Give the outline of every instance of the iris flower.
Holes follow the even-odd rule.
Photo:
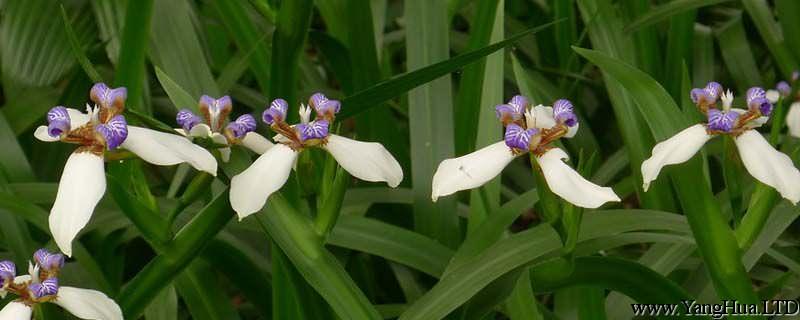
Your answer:
[[[123,115],[127,92],[124,87],[112,89],[101,83],[93,85],[90,94],[91,99],[95,104],[94,108],[87,104],[86,113],[60,106],[52,108],[47,115],[48,126],[39,126],[34,134],[37,139],[47,142],[59,141],[79,145],[66,162],[60,181],[56,198],[49,217],[49,224],[51,232],[57,245],[66,255],[71,256],[71,243],[78,233],[88,222],[96,205],[103,196],[106,186],[104,167],[104,154],[119,148],[126,149],[148,162],[158,165],[171,165],[186,162],[195,168],[216,175],[217,165],[216,160],[208,151],[180,136],[128,125]]]
[[[44,249],[39,249],[33,256],[35,264],[29,263],[28,275],[16,276],[16,267],[12,261],[0,261],[0,279],[2,286],[0,293],[4,298],[7,293],[15,294],[18,298],[6,304],[0,312],[0,320],[28,320],[32,318],[33,308],[36,304],[49,302],[60,306],[78,318],[87,319],[122,320],[123,316],[120,307],[111,299],[103,293],[95,290],[86,289],[59,285],[58,275],[64,264],[64,255],[56,253],[52,253]]]
[[[656,145],[653,149],[651,157],[642,163],[643,186],[646,191],[651,181],[655,180],[663,166],[685,162],[698,152],[707,141],[716,136],[726,135],[733,138],[745,167],[755,179],[777,190],[783,197],[796,204],[800,199],[800,171],[796,169],[788,156],[774,149],[761,134],[754,129],[766,122],[773,109],[772,103],[767,99],[765,91],[758,87],[750,88],[746,94],[747,109],[732,108],[733,94],[729,91],[723,93],[722,86],[715,82],[709,82],[705,88],[695,88],[690,93],[691,99],[707,117],[707,123],[697,124]],[[722,101],[722,109],[717,108],[717,100]]]
[[[797,138],[800,138],[800,91],[795,97],[794,102],[790,105],[788,113],[786,115],[786,124],[790,135]],[[780,92],[780,97],[787,99],[791,97],[792,89],[790,85],[784,81],[781,81],[776,87],[776,91]],[[796,70],[792,75],[792,82],[796,84],[800,73]]]
[[[238,117],[235,121],[227,123],[229,115],[232,109],[232,104],[229,95],[217,99],[204,95],[200,98],[199,104],[200,116],[196,115],[187,109],[180,110],[176,117],[176,121],[182,128],[175,129],[178,133],[191,138],[207,138],[217,144],[227,146],[219,148],[223,161],[228,162],[230,154],[230,146],[240,144],[259,154],[263,154],[273,144],[262,136],[254,132],[257,124],[253,116],[246,114]]]
[[[309,100],[309,106],[301,105],[299,112],[301,123],[292,126],[285,122],[288,104],[284,99],[273,100],[268,109],[263,112],[262,118],[277,134],[274,139],[277,143],[252,163],[250,167],[231,179],[230,201],[240,220],[260,210],[264,205],[269,195],[281,188],[287,180],[300,152],[313,147],[317,147],[328,151],[343,168],[353,176],[362,180],[373,182],[385,182],[391,187],[396,187],[403,179],[402,169],[397,161],[381,144],[373,142],[361,142],[330,133],[329,128],[340,108],[340,101],[330,100],[320,93],[315,93]],[[312,109],[317,113],[314,121],[310,119]]]
[[[495,177],[515,158],[521,155],[532,153],[539,165],[549,188],[558,196],[579,207],[596,208],[607,202],[620,200],[611,188],[599,186],[585,179],[563,161],[570,158],[562,149],[549,145],[561,137],[572,138],[578,130],[578,121],[570,101],[564,99],[556,100],[553,107],[538,105],[530,109],[528,99],[520,95],[516,95],[506,104],[502,104],[495,107],[497,117],[505,127],[504,140],[490,145],[472,153],[459,157],[442,161],[433,177],[432,188],[432,200],[436,201],[439,197],[449,195],[458,191],[475,188],[483,185]]]

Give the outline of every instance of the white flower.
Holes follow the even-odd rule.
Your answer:
[[[303,106],[300,113],[302,123],[291,126],[284,122],[288,103],[281,99],[276,99],[264,113],[262,119],[278,133],[274,140],[278,143],[268,150],[252,163],[250,167],[231,179],[230,201],[240,220],[260,210],[266,202],[268,197],[283,186],[288,178],[300,152],[309,147],[319,147],[329,152],[339,164],[343,168],[353,176],[362,180],[373,182],[385,182],[392,187],[396,187],[403,179],[402,169],[397,161],[381,144],[357,141],[329,133],[328,127],[339,107],[337,100],[329,100],[320,94],[312,96],[310,106],[317,112],[317,119],[310,121],[310,108]]]
[[[545,145],[560,137],[571,137],[576,133],[578,124],[569,101],[561,99],[554,103],[555,108],[538,105],[524,111],[525,121],[506,124],[505,139],[463,156],[442,161],[433,175],[431,200],[436,201],[439,197],[450,195],[458,191],[480,187],[495,177],[516,157],[532,151],[550,189],[560,197],[577,206],[588,208],[596,208],[607,202],[620,200],[611,188],[599,186],[585,179],[562,160],[568,159],[568,155],[561,149]],[[508,113],[514,101],[528,101],[523,96],[515,96],[508,104],[496,106],[498,118],[513,119]]]
[[[124,109],[125,88],[110,89],[101,83],[92,88],[92,97],[99,106],[88,108],[86,115],[77,110],[61,107],[54,107],[48,114],[48,126],[39,126],[33,135],[38,139],[47,142],[60,141],[81,145],[78,149],[70,155],[65,165],[54,204],[49,215],[50,228],[55,241],[63,253],[71,257],[71,243],[81,229],[87,224],[96,205],[102,197],[106,187],[104,167],[104,156],[107,151],[119,148],[125,149],[135,154],[145,161],[158,165],[173,165],[186,162],[199,170],[216,175],[217,165],[216,160],[208,151],[180,136],[128,125],[123,116],[119,114]]]
[[[792,103],[786,116],[786,122],[789,132],[789,134],[797,138],[800,138],[800,101],[795,101],[797,102]]]
[[[717,135],[729,135],[734,139],[740,156],[745,167],[751,175],[759,181],[774,188],[785,198],[795,204],[800,200],[800,172],[793,164],[789,157],[773,148],[760,133],[751,129],[759,126],[765,122],[765,117],[761,115],[761,110],[771,111],[771,106],[763,104],[765,99],[765,93],[759,88],[752,88],[748,92],[748,98],[749,110],[733,109],[728,114],[712,108],[707,110],[708,124],[698,124],[685,129],[674,136],[657,144],[653,149],[651,157],[643,162],[641,168],[643,179],[643,187],[646,192],[652,181],[656,179],[663,167],[667,165],[685,162],[694,156],[707,141]],[[723,104],[729,104],[732,100],[732,95],[728,93],[723,95]]]

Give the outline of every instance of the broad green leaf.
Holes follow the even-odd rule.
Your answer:
[[[272,314],[271,282],[269,278],[265,266],[260,265],[249,257],[233,243],[217,238],[211,242],[207,248],[203,251],[203,257],[214,269],[218,270],[234,285],[241,291],[247,301],[260,311],[261,315],[265,317]]]
[[[788,47],[790,52],[794,54],[795,61],[800,60],[800,21],[794,18],[793,12],[800,12],[800,3],[792,0],[775,0],[775,10],[779,18],[778,21],[781,27],[786,46]],[[798,69],[796,65],[794,69]]]
[[[143,95],[145,91],[144,85],[146,76],[145,63],[150,25],[153,14],[154,0],[131,1],[126,6],[124,25],[121,34],[119,56],[114,81],[115,86],[126,86],[128,100],[126,104],[127,108],[147,114],[152,113],[144,103]]]
[[[211,267],[201,259],[193,262],[176,278],[175,287],[185,303],[193,319],[206,320],[232,320],[241,319],[227,298],[220,284],[213,275]]]
[[[248,13],[249,7],[243,1],[231,0],[224,0],[222,1],[214,1],[213,5],[222,18],[222,21],[239,50],[246,53],[248,63],[253,75],[256,79],[262,92],[266,92],[269,87],[270,65],[270,54],[269,43],[264,40],[268,35],[264,30],[259,30],[258,26],[252,21],[252,17]]]
[[[297,95],[296,90],[299,79],[299,60],[302,54],[313,11],[313,0],[298,0],[283,2],[278,12],[276,29],[273,35],[270,79],[280,79],[276,81],[270,81],[269,94],[270,99],[283,98],[292,106],[296,106],[300,101]],[[296,112],[290,112],[288,116],[291,120],[297,119]]]
[[[119,56],[121,32],[125,17],[125,11],[127,4],[127,0],[98,0],[90,2],[94,12],[95,20],[98,26],[100,39],[105,45],[105,50],[108,57],[112,64],[117,65]]]
[[[769,51],[771,52],[777,66],[785,78],[789,78],[792,72],[798,69],[798,60],[789,50],[785,43],[782,32],[774,19],[773,11],[766,0],[742,0],[741,3],[754,23]]]
[[[712,29],[707,26],[699,24],[694,24],[694,31],[693,49],[694,53],[692,61],[692,83],[694,87],[703,87],[709,82],[715,80],[715,53]]]
[[[169,320],[176,319],[178,315],[178,300],[174,286],[168,286],[162,290],[150,305],[146,309],[144,313],[145,319],[152,320]],[[190,278],[187,276],[182,276],[185,278]]]
[[[84,51],[84,48],[74,30],[70,19],[63,5],[61,7],[62,19],[64,26],[64,30],[69,41],[71,51],[76,60],[78,61],[86,74],[93,82],[103,82],[103,81],[99,74],[95,69],[91,62],[86,55]]]
[[[198,111],[198,103],[200,96],[194,97],[186,91],[163,71],[158,66],[154,66],[155,73],[158,80],[166,92],[176,109],[179,110],[183,108],[187,108],[196,112]]]
[[[741,12],[738,11],[733,14],[728,22],[716,28],[715,33],[722,57],[729,72],[734,81],[739,92],[744,92],[751,86],[762,86],[764,83],[763,79],[754,59],[750,45],[745,32],[741,16]]]

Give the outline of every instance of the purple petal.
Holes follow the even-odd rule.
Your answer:
[[[288,103],[283,99],[278,98],[272,101],[268,109],[265,110],[262,114],[262,119],[266,124],[272,125],[276,121],[282,121],[286,118],[286,114],[288,109]]]
[[[7,260],[3,260],[5,261],[0,261],[0,279],[3,281],[0,285],[4,285],[8,283],[14,279],[16,275],[16,268],[14,262]]]
[[[213,114],[217,114],[226,111],[230,111],[232,108],[232,102],[229,96],[224,96],[218,99],[215,99],[207,95],[202,95],[199,102],[199,107],[208,111]]]
[[[692,101],[697,105],[711,105],[717,101],[711,96],[707,90],[699,88],[695,88],[690,91],[690,96]]]
[[[763,97],[762,97],[754,99],[751,103],[752,107],[754,108],[758,108],[758,111],[764,116],[768,116],[770,115],[772,110],[773,110],[773,106],[771,102],[769,102],[767,98]]]
[[[28,287],[32,294],[36,299],[40,299],[44,297],[57,295],[59,287],[58,280],[56,277],[46,279],[40,283],[31,283]]]
[[[503,104],[495,106],[495,109],[497,118],[502,121],[507,121],[512,122],[518,120],[522,118],[523,114],[518,111],[516,107],[510,104]]]
[[[59,253],[50,253],[46,248],[41,248],[34,253],[34,260],[42,269],[47,270],[60,269],[64,264],[64,255]]]
[[[566,126],[572,127],[577,124],[577,118],[574,112],[573,105],[569,100],[564,99],[560,99],[555,101],[553,105],[554,118],[558,123],[562,123],[568,125]]]
[[[181,109],[176,116],[176,122],[186,131],[187,135],[191,129],[196,125],[202,122],[202,119],[187,109]]]
[[[724,132],[730,132],[733,128],[739,116],[738,112],[729,112],[725,113],[717,109],[709,109],[707,114],[708,120],[708,128],[712,130]]]
[[[256,121],[252,115],[248,114],[244,114],[236,119],[235,121],[228,124],[226,129],[230,130],[237,139],[244,137],[247,133],[255,130],[257,125]]]
[[[124,142],[127,137],[128,132],[127,127],[127,123],[123,115],[116,115],[110,119],[107,123],[98,125],[95,127],[95,131],[102,135],[106,142],[106,145],[109,150],[115,149]]]
[[[746,100],[748,105],[751,105],[751,103],[754,99],[758,98],[762,98],[766,96],[766,93],[764,89],[760,87],[752,87],[747,91],[746,96]]]
[[[66,108],[62,106],[58,106],[53,108],[47,113],[48,129],[48,134],[53,137],[58,137],[62,134],[70,131],[70,117],[68,112]]]
[[[507,146],[513,148],[526,151],[529,150],[529,146],[531,137],[538,133],[538,129],[529,129],[525,130],[521,126],[512,123],[507,126],[505,131],[504,140]]]
[[[303,123],[296,125],[295,129],[299,133],[301,142],[312,139],[322,139],[327,137],[329,132],[329,122],[326,120],[318,120],[305,124]]]
[[[792,90],[790,85],[785,81],[780,81],[776,86],[776,90],[780,93],[782,97],[786,97],[790,95]]]
[[[520,95],[514,95],[508,102],[509,105],[513,106],[518,113],[523,114],[530,104],[528,99],[524,96]]]
[[[722,92],[722,86],[718,83],[713,81],[708,83],[704,89],[708,94],[711,99],[715,102],[720,96]]]
[[[121,87],[112,89],[103,83],[96,83],[90,91],[90,96],[91,100],[102,107],[107,108],[114,107],[118,108],[123,106],[127,96],[127,90],[125,87]]]
[[[341,105],[338,100],[331,100],[327,98],[324,94],[320,93],[314,93],[309,99],[309,104],[316,112],[318,116],[322,116],[333,115],[337,114],[340,110]]]

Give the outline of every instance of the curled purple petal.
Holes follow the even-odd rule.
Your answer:
[[[750,106],[752,101],[757,98],[763,98],[767,95],[764,89],[760,87],[752,87],[747,91],[746,96],[746,101],[748,105],[749,106]]]
[[[202,122],[202,119],[187,109],[181,109],[176,116],[176,122],[185,130],[187,134],[194,126]]]
[[[706,89],[696,88],[690,91],[690,96],[692,101],[697,105],[704,105],[706,106],[714,104],[716,100]]]
[[[520,126],[511,122],[506,128],[504,139],[506,145],[511,148],[527,151],[530,145],[531,137],[537,134],[538,130],[533,128],[525,130]]]
[[[12,261],[6,260],[2,260],[4,261],[0,261],[0,281],[3,281],[0,285],[4,286],[10,283],[15,278],[16,274],[16,269],[15,265]]]
[[[326,120],[316,120],[318,121],[313,121],[307,124],[303,123],[296,125],[295,129],[299,134],[301,142],[313,139],[322,139],[327,137],[329,132],[329,122]]]
[[[496,115],[499,120],[506,122],[512,122],[521,119],[523,115],[523,113],[518,112],[517,108],[510,104],[502,104],[495,107]]]
[[[780,93],[783,98],[788,97],[791,93],[791,86],[785,81],[780,81],[776,86],[776,90]]]
[[[46,297],[53,296],[57,295],[59,289],[59,285],[58,278],[53,277],[44,280],[40,283],[33,283],[28,286],[31,293],[34,298],[39,299]]]
[[[282,121],[286,118],[286,114],[288,109],[288,103],[283,99],[278,98],[272,101],[268,109],[265,110],[262,114],[262,119],[266,124],[272,125],[276,121]]]
[[[724,132],[730,132],[733,128],[739,116],[738,112],[723,112],[717,109],[709,109],[707,114],[708,120],[708,128],[712,130]]]
[[[63,254],[59,253],[53,253],[44,248],[41,248],[34,253],[34,260],[42,269],[47,270],[59,269],[63,267],[65,258]]]
[[[520,114],[524,114],[525,110],[530,106],[529,100],[524,96],[520,95],[514,95],[508,102],[508,104],[514,107],[516,111],[520,113]]]
[[[757,108],[758,111],[764,116],[768,116],[770,115],[772,110],[773,110],[773,106],[771,102],[765,97],[758,97],[760,98],[756,98],[749,104],[753,108]]]
[[[127,97],[127,89],[124,87],[110,89],[105,83],[96,83],[90,91],[90,97],[92,101],[104,108],[111,108],[109,107],[122,108]]]
[[[230,130],[237,139],[244,137],[247,133],[255,130],[257,125],[256,121],[252,115],[248,114],[244,114],[236,119],[235,121],[228,124],[226,129]]]
[[[201,111],[207,111],[211,114],[219,114],[223,113],[228,112],[232,109],[232,101],[228,95],[224,96],[218,99],[214,99],[214,98],[207,95],[202,95],[199,101],[199,107]]]
[[[713,81],[708,83],[704,89],[708,94],[711,99],[715,102],[719,98],[721,94],[723,89],[721,85],[718,83]]]
[[[564,99],[560,99],[554,102],[553,107],[554,118],[558,123],[562,123],[570,127],[576,126],[577,122],[577,116],[575,115],[572,103],[568,100]]]
[[[70,117],[68,112],[66,108],[62,106],[58,106],[53,108],[47,113],[48,129],[48,134],[52,137],[58,137],[62,134],[70,131]]]
[[[340,110],[341,105],[338,100],[331,100],[327,98],[324,94],[320,93],[314,93],[309,99],[309,104],[316,112],[318,116],[329,116],[337,114]]]
[[[107,123],[97,125],[94,130],[99,133],[105,140],[106,144],[108,150],[112,150],[120,146],[124,142],[127,137],[128,132],[127,127],[127,123],[123,115],[116,115],[110,119]]]

